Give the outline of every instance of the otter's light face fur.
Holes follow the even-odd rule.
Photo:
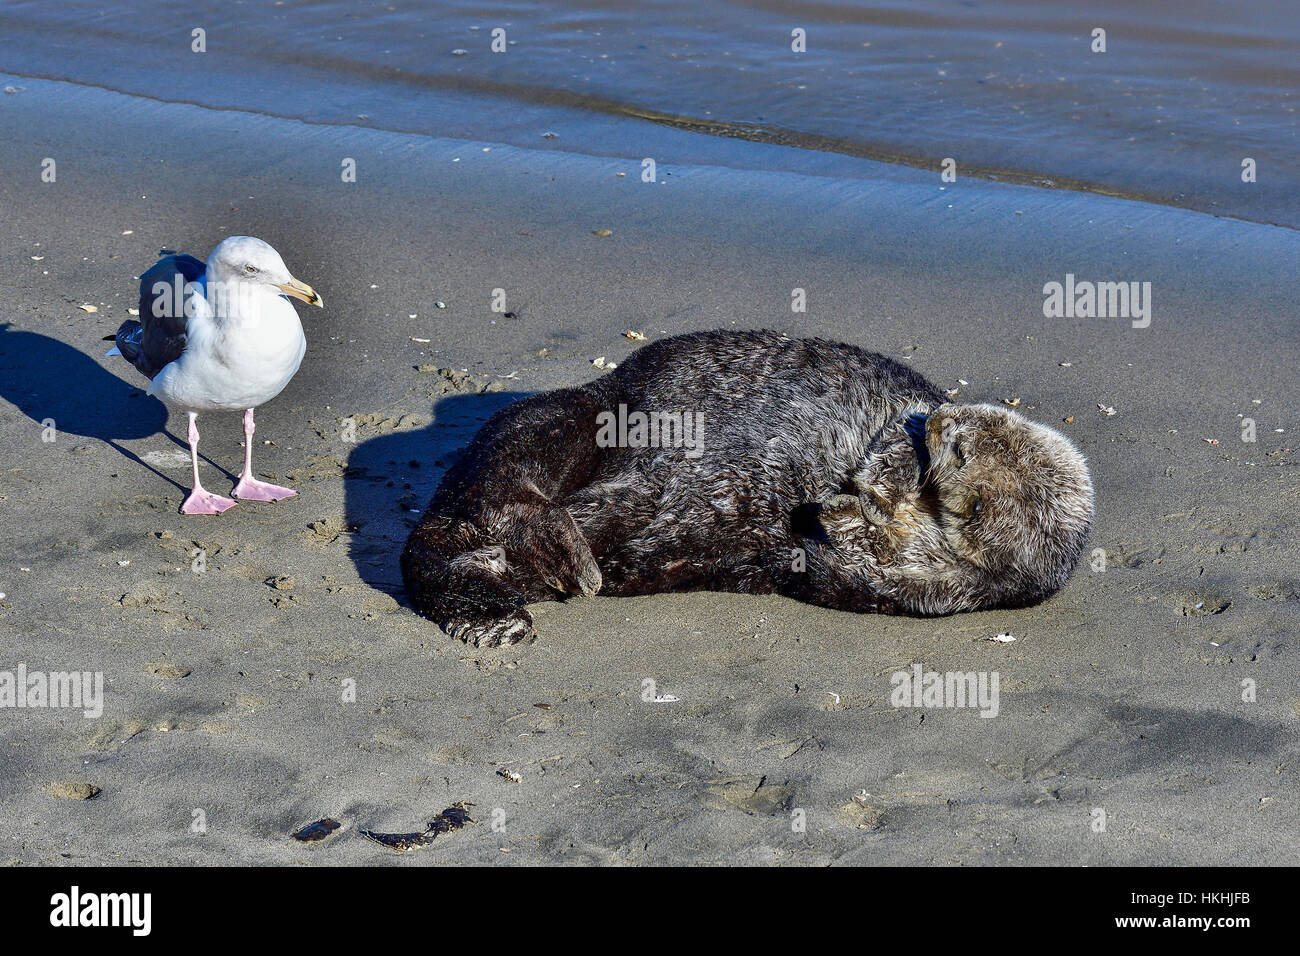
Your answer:
[[[1051,595],[1066,582],[1084,547],[1093,515],[1093,490],[1085,459],[1063,435],[998,406],[941,404],[933,409],[918,405],[907,408],[874,437],[864,465],[847,484],[857,495],[841,494],[821,503],[819,518],[840,564],[859,574],[870,594],[887,601],[896,612],[928,615],[1034,604]]]
[[[1093,515],[1093,487],[1085,459],[1067,438],[1010,410],[988,404],[966,405],[945,404],[933,411],[926,424],[925,443],[931,459],[926,483],[933,487],[939,507],[938,519],[957,558],[982,570],[987,585],[994,585],[1001,603],[1029,604],[1044,599],[1062,586],[1077,563],[1087,539]]]

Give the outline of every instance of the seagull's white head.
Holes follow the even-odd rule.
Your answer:
[[[207,261],[206,271],[210,298],[215,284],[226,289],[227,294],[238,294],[258,287],[296,298],[315,306],[323,307],[323,299],[312,287],[294,278],[276,250],[266,242],[251,236],[233,236],[224,240],[213,249]]]

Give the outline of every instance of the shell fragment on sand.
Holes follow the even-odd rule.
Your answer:
[[[54,799],[83,801],[92,799],[101,792],[101,788],[97,785],[84,782],[57,782],[46,787],[46,793]]]

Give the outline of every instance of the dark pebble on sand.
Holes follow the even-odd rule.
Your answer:
[[[339,822],[331,818],[324,818],[306,826],[292,834],[293,838],[302,842],[317,842],[325,839],[341,827]]]

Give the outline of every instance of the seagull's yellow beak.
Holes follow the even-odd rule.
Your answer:
[[[323,299],[312,287],[295,279],[291,278],[289,282],[284,284],[277,284],[277,286],[285,295],[299,299],[311,305],[323,308]]]

